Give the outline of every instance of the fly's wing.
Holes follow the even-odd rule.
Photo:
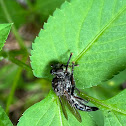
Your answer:
[[[76,109],[77,108],[72,107],[71,103],[70,105],[68,98],[67,100],[65,96],[63,96],[63,98],[65,102],[65,104],[66,104],[68,108],[75,117],[79,122],[83,122],[82,121],[81,117],[79,113]]]
[[[65,102],[62,96],[60,97],[59,98],[61,105],[62,110],[64,115],[67,120],[68,120],[68,116],[65,108]]]

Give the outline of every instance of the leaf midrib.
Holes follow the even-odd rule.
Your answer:
[[[79,30],[78,31],[79,33],[77,35],[77,39],[76,43],[80,43],[79,42],[80,37],[81,29],[84,23],[86,18],[92,7],[94,1],[92,1],[92,2],[89,6],[86,12],[85,13],[84,11],[85,15],[82,20],[80,24]],[[79,52],[79,51],[78,50],[78,52]]]
[[[40,122],[40,121],[42,118],[49,110],[52,106],[51,102],[52,103],[54,99],[52,98],[50,102],[49,108],[48,106],[48,108],[44,113],[42,116],[41,115],[35,126],[37,126]]]
[[[107,22],[109,23],[104,26],[106,27],[103,27],[101,31],[96,35],[92,41],[88,44],[86,48],[84,48],[74,60],[76,63],[81,57],[81,56],[85,54],[89,49],[90,47],[91,49],[91,47],[96,41],[97,40],[98,40],[100,36],[104,33],[111,24],[123,13],[126,8],[125,6],[124,8],[117,13],[112,19],[112,20],[109,21],[111,22]]]
[[[60,121],[61,126],[63,126],[63,121],[61,116],[61,112],[60,105],[58,97],[57,98],[58,108]]]

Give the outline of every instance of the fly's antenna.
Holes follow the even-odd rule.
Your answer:
[[[67,73],[68,66],[71,58],[73,54],[74,53],[71,53],[66,66],[66,71]]]

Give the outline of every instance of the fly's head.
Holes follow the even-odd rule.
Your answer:
[[[52,75],[60,76],[64,74],[64,65],[62,64],[58,64],[60,63],[51,65],[52,68],[50,72]]]

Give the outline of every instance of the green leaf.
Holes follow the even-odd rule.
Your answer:
[[[23,115],[19,120],[19,122],[17,126],[49,126],[81,126],[95,126],[95,122],[93,121],[91,116],[90,116],[88,112],[80,112],[80,113],[82,117],[82,121],[81,123],[72,115],[68,109],[67,110],[68,115],[68,119],[67,121],[62,112],[61,106],[60,108],[60,103],[58,98],[53,91],[50,91],[48,97],[41,101],[42,102],[37,103],[25,111]]]
[[[109,106],[109,110],[104,110],[104,125],[107,126],[125,126],[126,122],[126,90],[123,91],[117,95],[108,100],[104,101],[103,104],[107,104]],[[113,109],[114,107],[114,111]]]
[[[0,51],[2,50],[2,46],[3,47],[6,40],[10,31],[12,24],[11,23],[9,24],[0,24]]]
[[[62,5],[61,9],[57,9],[54,13],[52,17],[49,18],[47,24],[46,22],[44,26],[44,30],[41,30],[38,37],[35,39],[35,43],[32,44],[32,49],[31,63],[33,70],[35,76],[42,78],[51,78],[49,72],[51,68],[49,63],[52,61],[56,61],[66,63],[68,59],[71,51],[73,55],[71,62],[74,61],[80,66],[75,68],[74,72],[77,88],[86,88],[90,87],[95,86],[101,83],[101,82],[110,78],[115,74],[122,70],[126,68],[126,30],[126,1],[114,0],[89,0],[91,1],[85,0],[72,0],[71,3],[66,2]]]
[[[0,126],[13,126],[11,122],[5,112],[1,106],[0,107]]]
[[[46,98],[40,102],[34,105],[25,111],[23,115],[20,119],[18,125],[18,126],[22,126],[25,125],[30,126],[31,124],[34,126],[40,126],[38,125],[49,126],[49,125],[54,126],[52,125],[58,126],[62,125],[63,126],[77,126],[75,125],[90,126],[99,126],[104,125],[109,126],[120,126],[125,125],[126,121],[125,119],[126,117],[126,106],[125,108],[126,103],[126,99],[125,94],[126,96],[126,90],[123,91],[117,95],[105,101],[96,99],[86,95],[85,96],[82,92],[81,94],[84,98],[88,98],[88,100],[99,106],[100,111],[90,112],[79,111],[81,115],[82,119],[82,121],[81,123],[77,121],[73,115],[72,115],[68,109],[67,110],[68,116],[68,120],[64,117],[60,104],[58,98],[53,92],[53,91],[50,92],[47,98]],[[104,120],[103,118],[104,116]]]

